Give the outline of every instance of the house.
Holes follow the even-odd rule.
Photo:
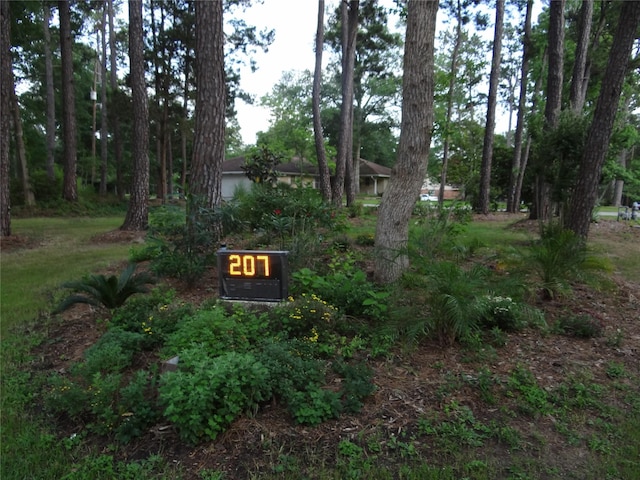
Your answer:
[[[377,196],[381,195],[387,188],[391,174],[391,168],[368,161],[364,159],[360,159],[359,178],[359,185],[361,194]]]
[[[296,184],[300,183],[318,188],[318,167],[306,160],[295,157],[288,162],[279,164],[276,168],[278,175],[278,181],[289,184]],[[361,193],[369,195],[381,195],[387,187],[391,172],[390,168],[360,158],[359,184]],[[222,197],[226,200],[232,198],[237,188],[250,189],[251,183],[242,168],[245,162],[245,157],[240,156],[229,159],[223,162],[222,169]]]

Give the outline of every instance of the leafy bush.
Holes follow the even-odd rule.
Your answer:
[[[159,399],[164,408],[164,416],[175,424],[183,440],[192,443],[204,438],[213,440],[234,420],[242,413],[255,411],[260,402],[270,397],[268,370],[252,354],[244,353],[228,352],[216,357],[209,356],[201,348],[193,348],[180,353],[180,369],[174,372],[167,372],[161,376],[159,390]]]
[[[562,334],[579,338],[593,338],[601,336],[603,331],[603,325],[599,320],[588,314],[583,314],[579,315],[561,316],[553,327],[555,331]]]
[[[420,202],[414,211],[414,215],[418,217],[416,225],[409,231],[409,253],[412,264],[416,265],[423,274],[428,271],[430,262],[440,254],[446,251],[454,246],[454,240],[465,230],[465,226],[471,219],[471,211],[461,206],[456,206],[447,209],[437,207],[423,206]]]
[[[174,303],[175,291],[156,289],[148,295],[135,297],[124,305],[115,310],[109,322],[110,327],[116,327],[127,331],[140,333],[144,335],[143,347],[149,349],[163,344],[168,336],[175,331],[182,320],[193,315],[194,307],[190,304]]]
[[[123,443],[127,443],[131,440],[140,436],[145,433],[146,429],[157,421],[160,416],[160,412],[155,402],[156,374],[142,370],[138,370],[134,374],[127,385],[120,389],[118,409],[120,416],[119,424],[115,430],[116,438]]]
[[[357,267],[353,255],[347,253],[336,257],[328,263],[329,272],[323,275],[307,268],[300,269],[292,274],[292,282],[289,288],[293,295],[312,292],[336,307],[342,312],[349,316],[379,320],[383,320],[387,309],[386,297],[390,296],[388,292],[370,282],[367,278],[366,273]]]
[[[163,206],[150,212],[149,221],[148,248],[151,258],[151,270],[159,275],[164,275],[185,280],[188,284],[192,284],[200,278],[206,267],[213,262],[217,237],[212,231],[213,226],[219,224],[219,219],[215,211],[200,206],[196,198],[188,195],[186,212],[182,207],[172,206]]]
[[[340,414],[342,407],[340,400],[340,394],[315,385],[303,391],[294,392],[289,401],[289,407],[295,419],[299,423],[313,425],[317,425],[331,418],[337,418]]]
[[[339,312],[334,306],[325,301],[316,294],[310,294],[302,293],[296,298],[290,296],[287,303],[275,308],[271,315],[272,320],[271,324],[271,328],[277,332],[282,331],[286,333],[288,337],[296,337],[301,338],[304,336],[309,335],[312,330],[326,332],[332,329],[335,325],[336,321],[339,317]]]
[[[341,393],[342,396],[343,410],[349,413],[357,413],[363,408],[363,399],[375,392],[376,388],[372,381],[373,371],[365,364],[357,364],[353,365],[345,362],[338,361],[333,363],[333,370],[343,378]]]
[[[295,187],[281,182],[276,185],[263,184],[252,184],[251,190],[242,194],[238,199],[239,207],[238,217],[246,221],[251,231],[262,232],[265,238],[277,238],[280,244],[287,243],[297,236],[306,232],[313,232],[317,235],[322,232],[334,232],[342,230],[344,226],[342,217],[329,205],[323,201],[318,191],[310,187],[300,185]]]
[[[140,351],[143,341],[143,335],[139,333],[130,332],[115,328],[103,335],[94,345],[87,349],[84,355],[84,361],[76,364],[72,368],[72,373],[81,375],[88,381],[97,374],[109,374],[121,372],[125,368],[130,365],[135,354]]]
[[[480,325],[484,328],[490,330],[496,327],[506,332],[518,331],[526,327],[526,320],[521,313],[523,308],[522,305],[514,301],[511,297],[507,297],[491,295],[487,295],[480,298],[478,301],[480,312]]]
[[[220,355],[229,351],[244,352],[248,351],[253,343],[264,335],[268,322],[267,316],[246,312],[241,308],[235,308],[233,315],[228,315],[224,307],[215,304],[212,308],[200,310],[191,316],[185,318],[180,322],[175,331],[169,335],[163,349],[166,356],[181,355],[181,351],[197,346],[211,356]]]

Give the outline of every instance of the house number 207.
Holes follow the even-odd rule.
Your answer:
[[[233,254],[229,256],[229,274],[235,276],[245,276],[252,277],[257,274],[257,270],[261,265],[264,272],[264,277],[270,277],[270,260],[268,255],[253,255],[247,254],[245,255]]]

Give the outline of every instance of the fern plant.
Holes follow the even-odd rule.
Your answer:
[[[88,304],[100,308],[111,310],[121,306],[134,294],[149,292],[147,285],[155,283],[154,279],[147,271],[135,274],[136,264],[129,264],[125,270],[118,276],[93,275],[87,276],[80,280],[63,283],[62,287],[74,291],[69,295],[54,309],[53,314],[61,313],[76,304]]]
[[[429,336],[437,340],[444,346],[451,346],[454,342],[468,337],[479,328],[479,320],[483,311],[482,305],[476,300],[486,293],[488,270],[481,266],[475,266],[469,269],[464,269],[455,263],[448,261],[432,262],[427,275],[406,273],[402,279],[409,288],[409,298],[405,305],[395,305],[390,320],[383,330],[383,333],[402,338],[406,343],[415,345],[422,337]]]
[[[560,224],[550,224],[542,229],[540,241],[533,245],[525,259],[525,263],[536,273],[540,283],[539,287],[543,298],[549,300],[559,296],[569,295],[572,291],[571,283],[577,281],[586,281],[596,273],[607,271],[609,267],[606,260],[598,258],[589,251],[584,240],[573,232],[562,228]]]

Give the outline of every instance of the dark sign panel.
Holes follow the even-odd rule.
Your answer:
[[[221,298],[230,299],[261,301],[282,301],[288,297],[288,271],[287,256],[288,252],[282,251],[229,250],[222,248],[217,253],[219,284],[219,294]]]

